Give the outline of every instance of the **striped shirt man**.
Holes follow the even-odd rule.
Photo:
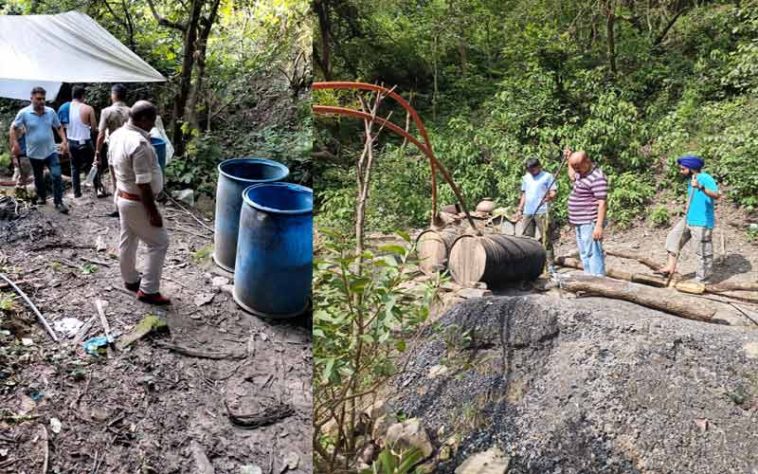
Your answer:
[[[596,221],[598,216],[598,201],[607,199],[608,191],[608,184],[607,179],[603,173],[598,167],[595,167],[586,174],[577,176],[568,200],[569,222],[573,225],[579,225],[591,223]]]

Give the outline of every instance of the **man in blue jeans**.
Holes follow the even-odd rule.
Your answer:
[[[65,132],[56,113],[52,108],[45,106],[46,91],[40,87],[35,87],[31,93],[31,104],[19,111],[15,119],[10,133],[12,150],[14,155],[18,156],[21,151],[18,135],[18,130],[23,127],[26,131],[26,154],[30,160],[33,169],[38,200],[38,204],[44,204],[46,199],[46,192],[44,180],[44,166],[49,169],[53,182],[53,190],[55,207],[60,213],[68,214],[68,208],[63,202],[63,187],[60,164],[52,130],[56,130],[62,141],[61,145],[63,154],[68,152],[68,144]]]
[[[583,267],[585,273],[596,276],[605,276],[604,252],[602,246],[603,230],[607,209],[608,183],[606,178],[602,171],[596,167],[584,150],[571,153],[568,149],[564,151],[564,156],[568,156],[568,169],[569,177],[573,184],[568,202],[569,222],[575,229],[578,248]]]

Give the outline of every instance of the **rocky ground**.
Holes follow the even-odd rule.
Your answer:
[[[231,276],[217,269],[211,259],[212,221],[198,221],[171,203],[162,208],[172,238],[161,290],[175,303],[164,311],[138,302],[122,289],[116,256],[118,220],[106,216],[112,205],[110,199],[98,200],[88,196],[75,200],[67,194],[71,215],[60,215],[49,205],[35,209],[22,205],[0,219],[0,271],[21,286],[52,325],[59,328],[60,345],[53,342],[11,288],[0,287],[0,473],[234,473],[311,472],[311,338],[308,318],[282,323],[259,319],[242,312],[230,296]],[[155,315],[167,322],[168,330],[156,331],[123,349],[97,355],[86,354],[81,341],[105,334],[94,301],[104,301],[104,312],[118,345],[146,315]],[[92,326],[66,334],[60,324],[74,319]],[[260,423],[261,416],[273,413],[267,422]]]
[[[425,466],[426,472],[561,473],[758,473],[758,330],[695,322],[669,316],[628,303],[598,298],[564,299],[542,295],[525,296],[472,298],[454,307],[427,329],[422,343],[410,352],[408,370],[396,379],[396,394],[388,399],[385,411],[392,420],[419,420],[433,451]],[[417,433],[418,444],[423,447],[425,435]],[[489,463],[488,470],[480,470],[482,461]]]

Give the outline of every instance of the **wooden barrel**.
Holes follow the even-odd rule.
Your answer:
[[[419,260],[419,268],[426,274],[430,274],[444,270],[447,266],[448,256],[452,245],[459,233],[451,229],[447,228],[440,231],[429,229],[418,235],[416,249]]]
[[[501,287],[510,282],[535,279],[542,273],[546,260],[546,254],[540,243],[533,238],[511,236],[499,234],[490,234],[482,236],[464,235],[457,238],[451,247],[448,266],[455,281],[461,285],[468,286],[480,281],[486,283],[491,288]]]

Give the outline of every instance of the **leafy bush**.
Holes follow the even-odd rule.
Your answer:
[[[624,173],[618,176],[610,178],[609,183],[610,188],[609,203],[609,218],[622,227],[626,227],[630,225],[634,219],[640,216],[649,201],[653,196],[655,191],[654,187],[641,175],[636,173]]]
[[[652,224],[657,227],[667,227],[670,223],[670,214],[668,210],[665,206],[660,205],[655,207],[649,215],[649,219]]]
[[[335,468],[323,454],[331,450],[338,450],[348,464],[358,448],[354,435],[359,412],[374,395],[379,386],[399,369],[396,364],[399,356],[406,348],[406,340],[428,316],[430,304],[436,293],[436,287],[432,285],[416,290],[407,289],[413,274],[412,254],[413,250],[409,236],[402,234],[405,245],[388,245],[355,256],[352,240],[338,233],[322,231],[318,240],[324,244],[317,252],[318,259],[315,263],[314,287],[314,399],[318,401],[314,409],[314,445],[317,453],[316,462],[324,472],[332,472]],[[331,420],[338,420],[338,437],[322,436],[321,428]]]

